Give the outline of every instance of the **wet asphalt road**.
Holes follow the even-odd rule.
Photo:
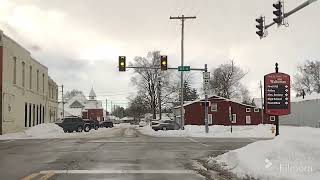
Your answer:
[[[192,170],[192,165],[195,160],[201,159],[210,156],[215,156],[233,149],[237,149],[257,140],[254,139],[240,138],[195,138],[173,137],[153,137],[142,135],[134,127],[117,127],[99,134],[65,139],[48,139],[0,140],[0,169],[1,179],[7,180],[16,179],[64,179],[78,180],[83,179],[127,179],[131,180],[152,179],[167,180],[181,179],[185,180],[198,179],[206,179]]]

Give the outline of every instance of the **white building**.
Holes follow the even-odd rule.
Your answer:
[[[64,107],[64,116],[77,116],[82,117],[85,119],[96,119],[100,121],[106,119],[106,111],[104,111],[102,105],[102,101],[96,99],[96,95],[93,89],[94,88],[92,88],[89,94],[89,99],[86,98],[83,94],[79,94],[66,101],[63,108],[61,102],[59,105],[59,118],[62,119],[63,117],[63,110],[62,110]]]
[[[291,104],[291,114],[286,116],[280,116],[279,119],[279,123],[282,125],[304,126],[315,127],[320,127],[320,94],[314,94],[308,95],[303,99],[302,97],[297,98],[293,98]]]
[[[30,52],[29,52],[13,40],[7,36],[0,30],[0,71],[1,69],[0,80],[1,84],[0,89],[1,94],[0,101],[1,108],[0,109],[0,134],[3,134],[11,132],[17,132],[42,123],[53,121],[57,118],[57,109],[58,87],[56,83],[48,76],[48,68],[32,58]]]

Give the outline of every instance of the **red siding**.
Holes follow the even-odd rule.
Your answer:
[[[104,120],[103,119],[103,109],[88,109],[87,118],[90,119],[98,120],[98,117],[100,117],[100,121]]]
[[[217,112],[212,112],[211,110],[211,106],[209,106],[209,109],[208,114],[212,114],[213,124],[216,125],[230,125],[231,123],[229,119],[229,106],[231,106],[232,110],[232,114],[236,114],[236,123],[233,123],[233,125],[254,125],[261,124],[262,122],[261,113],[261,109],[259,109],[259,112],[254,112],[254,108],[249,106],[247,106],[234,102],[219,99],[211,98],[208,100],[212,103],[210,104],[217,103]],[[186,106],[185,107],[185,124],[188,125],[203,125],[204,123],[204,110],[203,103],[197,102],[194,103]],[[270,122],[269,117],[270,116],[264,113],[264,124],[272,124],[275,122]],[[251,122],[250,124],[246,124],[246,116],[250,116],[251,118]],[[246,108],[250,108],[252,112],[246,112]]]

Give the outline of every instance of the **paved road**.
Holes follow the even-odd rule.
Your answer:
[[[71,139],[40,139],[18,140],[6,140],[0,141],[0,169],[1,179],[72,179],[76,180],[83,179],[134,179],[138,180],[145,179],[157,179],[161,180],[170,179],[182,179],[186,180],[193,179],[205,179],[192,170],[192,161],[209,156],[215,156],[224,152],[244,146],[255,141],[255,139],[205,138],[163,137],[153,137],[142,135],[134,127],[117,127],[96,135],[92,134],[89,136],[75,137]]]

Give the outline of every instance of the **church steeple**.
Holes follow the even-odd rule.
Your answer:
[[[93,86],[89,94],[89,100],[96,100],[96,94],[93,89]]]

